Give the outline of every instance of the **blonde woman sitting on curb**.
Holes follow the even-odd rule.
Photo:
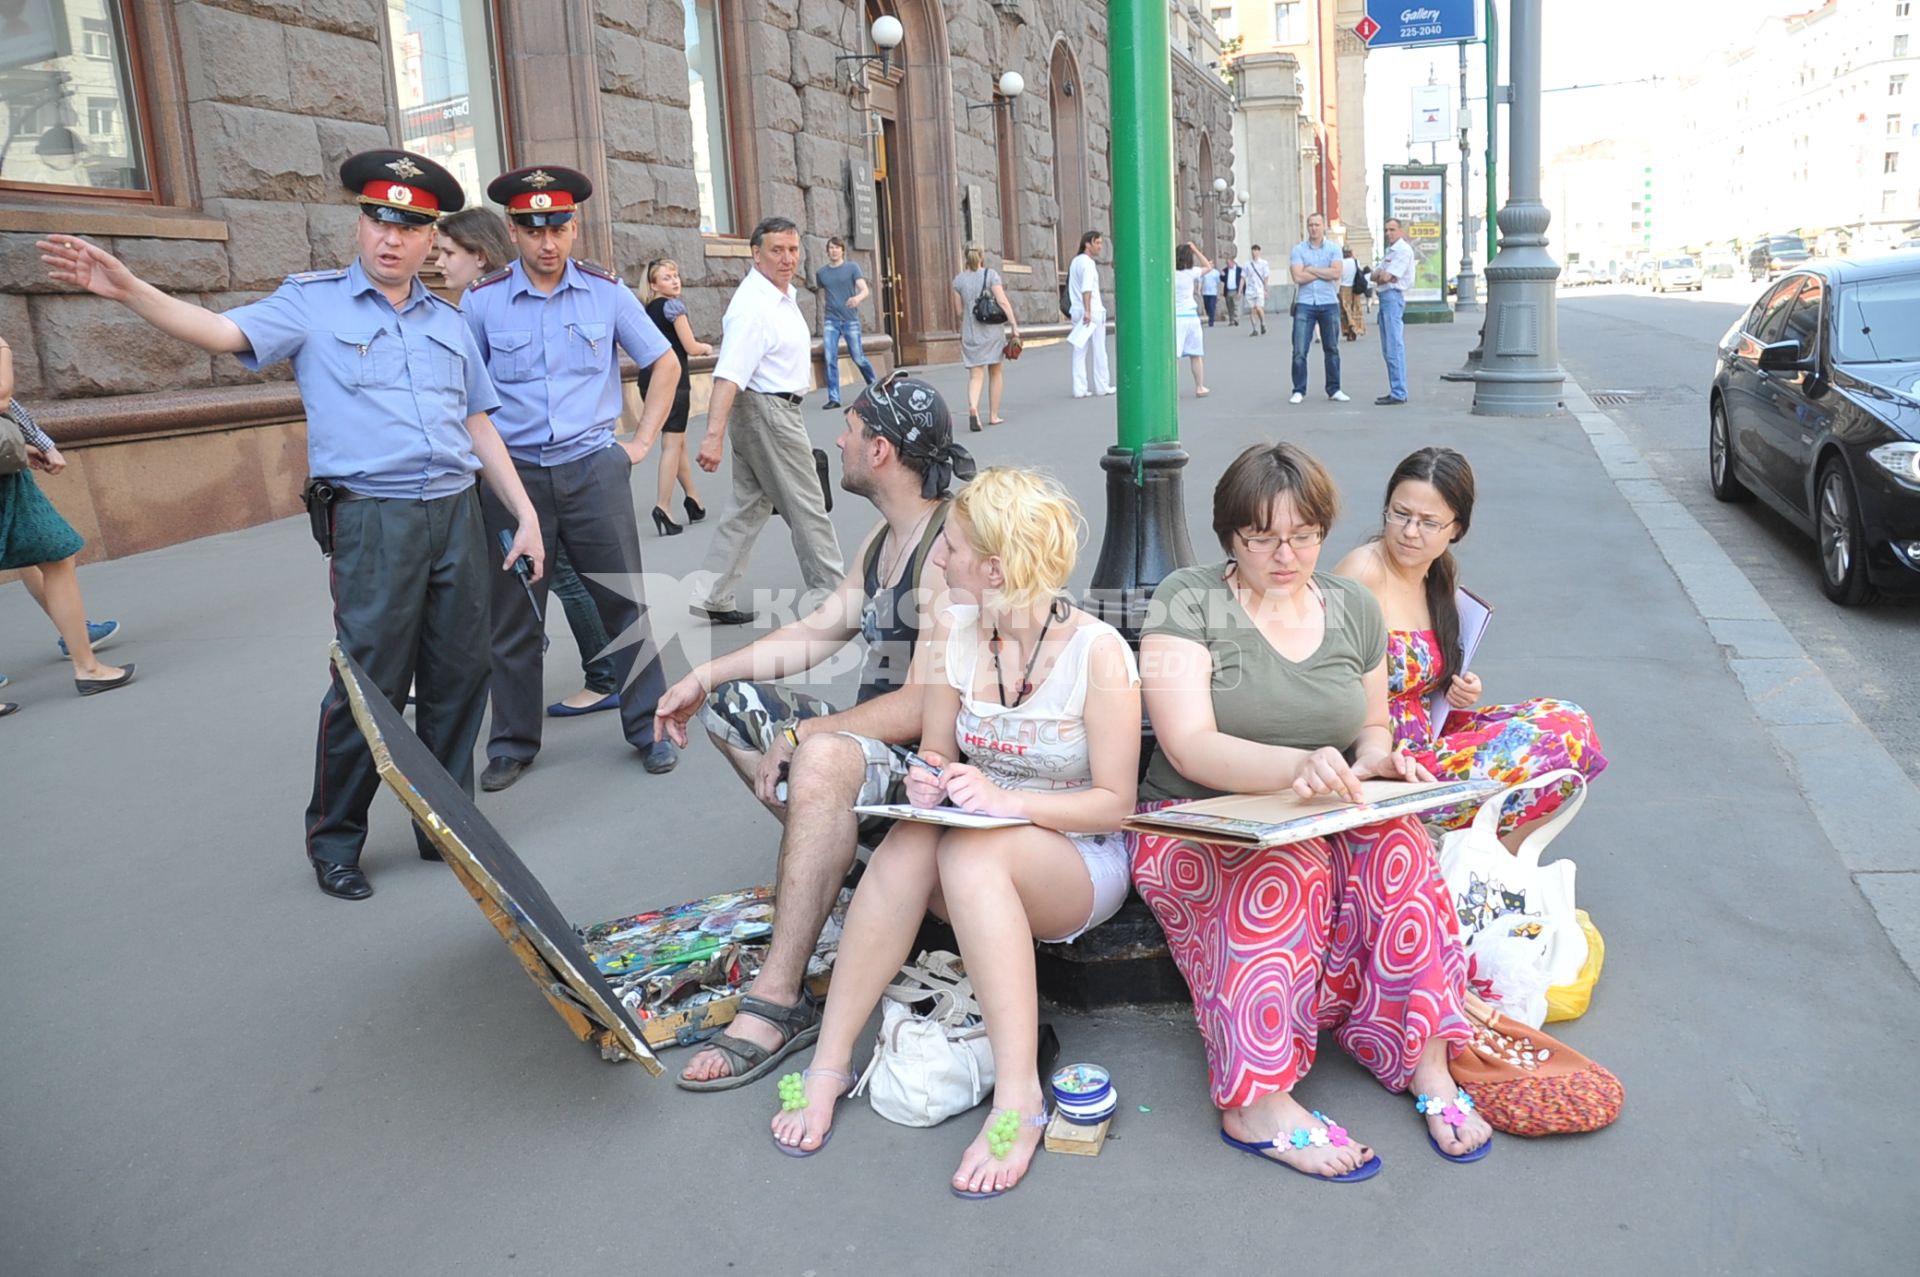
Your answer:
[[[907,958],[925,910],[951,920],[999,1067],[991,1112],[950,1180],[960,1197],[995,1197],[1018,1184],[1039,1144],[1047,1114],[1036,1066],[1038,1012],[1033,940],[1069,941],[1116,912],[1128,891],[1127,844],[1118,829],[1134,803],[1140,735],[1140,692],[1131,651],[1115,629],[1070,605],[1062,593],[1075,564],[1083,522],[1072,500],[1055,481],[1017,468],[985,470],[957,496],[933,554],[955,601],[946,638],[923,644],[914,676],[925,688],[921,761],[907,775],[911,802],[1024,818],[1032,824],[977,831],[901,821],[876,851],[849,907],[812,1067],[805,1072],[805,1107],[775,1116],[772,1135],[783,1153],[807,1157],[826,1145],[836,1100],[853,1084],[853,1050],[884,988]],[[988,1133],[1010,1111],[1019,1133],[996,1157]]]

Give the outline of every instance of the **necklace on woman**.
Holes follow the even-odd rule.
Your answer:
[[[996,622],[991,628],[989,645],[1000,703],[1007,708],[1017,708],[1035,690],[1031,678],[1037,659],[1054,618],[1055,608],[1050,606],[1046,619],[1030,653],[1016,697],[1009,701],[1001,667],[1000,653],[1002,641]]]

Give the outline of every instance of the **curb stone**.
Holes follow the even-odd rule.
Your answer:
[[[1571,377],[1565,382],[1565,400],[1611,479],[1648,532],[1717,643],[1775,749],[1785,760],[1812,812],[1909,971],[1920,980],[1920,793],[1894,758],[1853,711],[1719,544],[1654,474],[1634,443]]]

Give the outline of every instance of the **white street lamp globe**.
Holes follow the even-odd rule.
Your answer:
[[[1223,195],[1228,189],[1228,181],[1223,177],[1216,177],[1212,183],[1212,188],[1217,195]]]
[[[1003,73],[998,80],[998,89],[1001,96],[1011,99],[1017,98],[1024,92],[1024,78],[1017,72],[1009,70]]]
[[[899,19],[890,15],[883,15],[874,21],[869,32],[874,46],[884,51],[890,51],[896,48],[902,43],[904,36],[904,28]]]

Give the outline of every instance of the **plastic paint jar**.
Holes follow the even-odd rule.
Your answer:
[[[1052,1076],[1051,1087],[1056,1109],[1069,1122],[1081,1125],[1096,1125],[1112,1116],[1117,1107],[1118,1097],[1108,1072],[1103,1066],[1090,1063],[1078,1063],[1059,1067]]]

